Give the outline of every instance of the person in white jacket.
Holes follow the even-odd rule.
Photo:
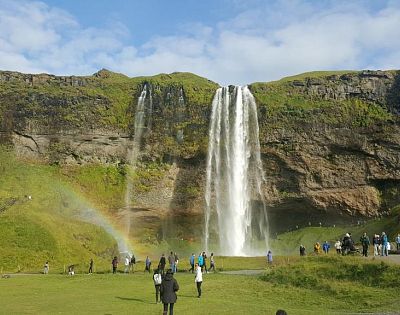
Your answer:
[[[124,262],[125,268],[124,272],[127,273],[129,273],[130,257],[128,256],[126,256],[125,259],[125,264]]]
[[[198,298],[202,297],[201,296],[201,289],[202,279],[202,271],[200,266],[196,262],[195,269],[195,281],[197,288],[198,294]]]

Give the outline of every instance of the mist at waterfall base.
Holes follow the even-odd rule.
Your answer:
[[[269,248],[269,235],[268,218],[262,192],[262,186],[265,181],[260,152],[258,120],[255,100],[248,87],[235,87],[231,86],[218,89],[213,99],[210,125],[206,177],[206,186],[205,197],[206,207],[205,212],[204,241],[207,252],[211,244],[218,243],[218,253],[227,256],[251,256],[264,255]]]

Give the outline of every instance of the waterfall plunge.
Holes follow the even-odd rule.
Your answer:
[[[216,216],[216,231],[218,235],[221,254],[236,256],[263,254],[268,247],[268,220],[261,187],[265,180],[260,155],[259,132],[256,103],[253,96],[247,87],[224,87],[217,90],[213,100],[209,139],[207,165],[207,179],[205,197],[206,204],[205,217],[205,246],[208,251],[212,229],[212,218]],[[260,200],[262,205],[255,209],[251,200]],[[263,241],[263,246],[259,246],[259,240]]]

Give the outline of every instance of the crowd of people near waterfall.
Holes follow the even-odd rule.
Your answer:
[[[349,232],[344,235],[342,239],[338,239],[332,244],[337,254],[344,255],[355,254],[359,254],[367,258],[371,254],[374,256],[388,256],[392,252],[400,253],[400,234],[396,235],[391,243],[389,236],[384,232],[377,234],[373,234],[370,238],[365,231],[356,243],[351,233]],[[331,244],[329,241],[325,241],[321,244],[320,242],[316,242],[313,246],[312,254],[318,255],[323,253],[328,254],[331,248]],[[306,248],[302,243],[299,248],[300,256],[306,256]]]

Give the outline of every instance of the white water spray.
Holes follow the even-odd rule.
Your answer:
[[[212,111],[209,135],[207,166],[207,179],[205,197],[206,204],[205,215],[205,245],[207,251],[209,246],[212,220],[213,214],[216,214],[217,225],[215,230],[218,235],[221,254],[237,256],[263,254],[268,247],[268,221],[265,204],[262,192],[262,185],[265,180],[261,161],[257,112],[256,104],[253,96],[247,87],[224,87],[217,90],[212,105]],[[260,201],[256,208],[252,200]],[[261,239],[263,246],[258,246]]]
[[[137,161],[140,151],[144,130],[146,126],[146,98],[149,94],[149,100],[148,117],[147,128],[151,128],[152,109],[152,99],[151,90],[148,90],[147,85],[144,85],[143,89],[138,99],[135,116],[134,131],[134,136],[131,148],[128,149],[127,159],[128,165],[128,170],[126,186],[125,199],[125,204],[126,212],[124,220],[125,225],[126,229],[126,234],[129,238],[130,233],[131,219],[130,212],[129,210],[131,205],[132,191],[133,186],[132,175],[136,166]]]

